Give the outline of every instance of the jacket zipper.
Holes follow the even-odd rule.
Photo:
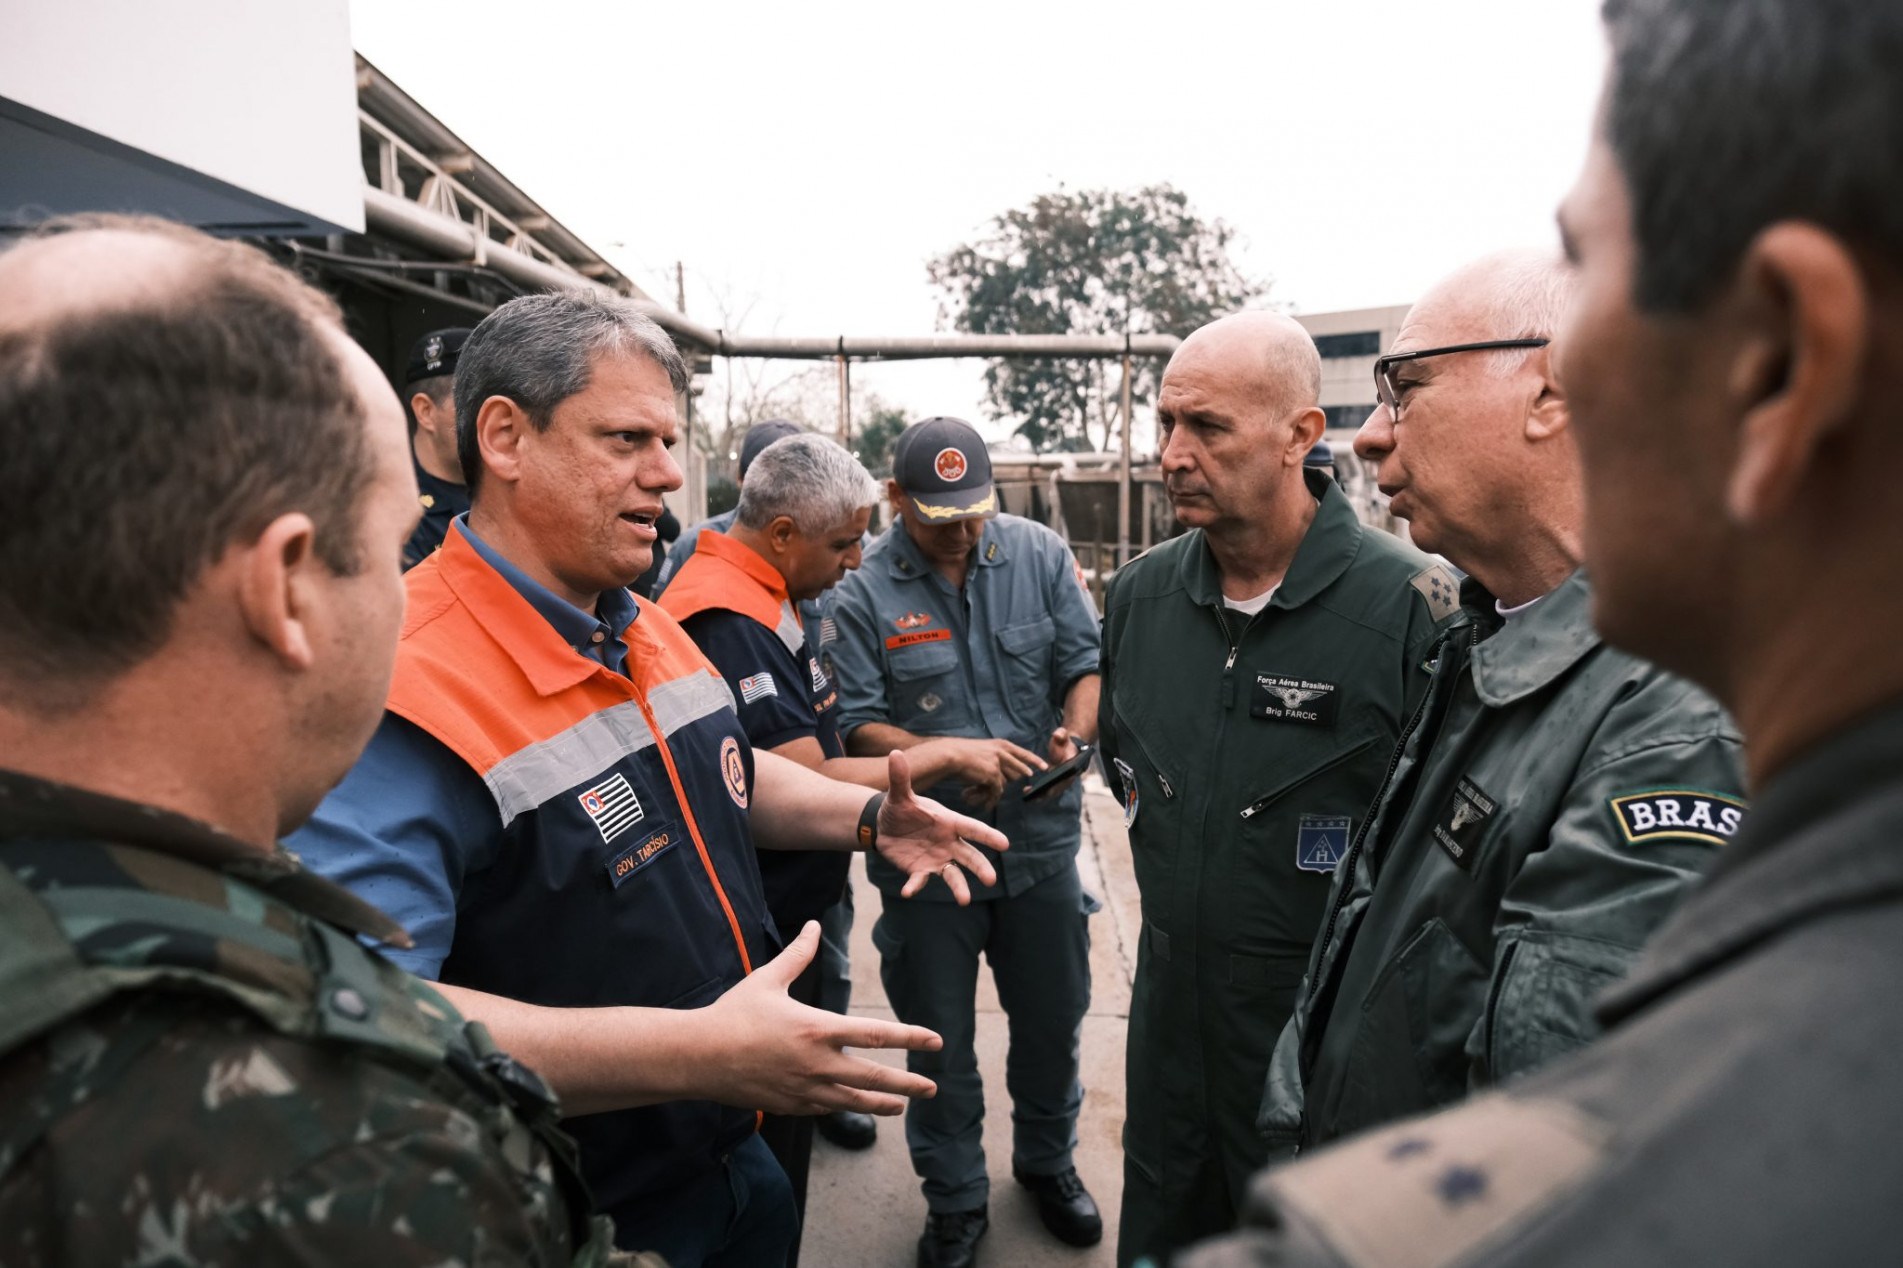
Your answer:
[[[1366,838],[1376,819],[1401,758],[1413,734],[1420,724],[1433,697],[1433,684],[1432,680],[1401,733],[1393,750],[1385,773],[1370,804],[1371,812],[1364,820],[1340,866],[1340,873],[1344,879],[1332,904],[1318,945],[1323,955],[1327,955],[1340,913],[1352,892],[1353,870]],[[1436,649],[1437,655],[1446,654],[1446,638]],[[1477,627],[1472,627],[1473,644],[1477,644]]]
[[[1132,728],[1126,728],[1135,742],[1138,751],[1148,765],[1166,799],[1173,799],[1175,795],[1174,788],[1160,766],[1154,759],[1142,737]]]
[[[1222,607],[1218,605],[1214,610],[1225,640],[1230,648],[1224,664],[1221,685],[1221,705],[1225,711],[1234,705],[1234,684],[1233,671],[1239,652],[1239,643],[1232,632]]]
[[[1371,738],[1338,754],[1320,766],[1300,774],[1296,778],[1286,782],[1254,802],[1240,812],[1240,817],[1246,820],[1263,811],[1298,783],[1305,783],[1327,771],[1362,754],[1377,741]]]

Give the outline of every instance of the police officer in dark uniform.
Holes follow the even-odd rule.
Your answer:
[[[458,455],[453,381],[457,362],[470,330],[466,328],[447,328],[427,333],[415,342],[406,365],[404,390],[413,420],[412,449],[422,517],[404,550],[404,569],[415,566],[441,546],[451,520],[468,511],[470,503]]]
[[[1561,1064],[1456,1109],[1357,1138],[1257,1180],[1242,1235],[1187,1262],[1210,1265],[1762,1266],[1896,1263],[1903,1237],[1895,1122],[1903,1105],[1903,1002],[1895,988],[1903,941],[1903,557],[1896,549],[1896,472],[1903,463],[1903,418],[1893,386],[1903,357],[1902,89],[1892,69],[1903,45],[1903,9],[1853,0],[1616,0],[1605,7],[1613,59],[1597,137],[1560,217],[1578,288],[1557,345],[1585,473],[1585,540],[1597,625],[1608,640],[1706,685],[1741,724],[1753,806],[1701,885],[1661,927],[1632,973],[1598,1000],[1607,1035]]]

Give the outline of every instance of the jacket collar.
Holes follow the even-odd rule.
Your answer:
[[[527,679],[537,693],[545,697],[565,691],[606,668],[576,651],[523,594],[471,545],[459,520],[451,522],[442,548],[434,557],[442,581]]]
[[[1526,612],[1477,645],[1470,660],[1478,698],[1489,707],[1503,708],[1551,684],[1592,652],[1601,642],[1592,624],[1590,589],[1583,570],[1575,570],[1560,586]],[[1463,606],[1474,606],[1468,595],[1486,604],[1480,620],[1498,625],[1490,594],[1471,582],[1463,596]]]
[[[201,822],[160,808],[0,769],[0,839],[61,835],[96,840],[165,855],[232,876],[262,890],[296,910],[384,944],[409,949],[413,944],[407,933],[386,915],[341,887],[304,869],[296,855],[276,844],[266,851]]]
[[[1767,784],[1701,886],[1657,933],[1630,977],[1601,996],[1597,1011],[1607,1025],[1624,1018],[1690,978],[1805,920],[1847,908],[1903,899],[1903,852],[1894,848],[1903,815],[1903,703],[1894,702],[1811,749]]]
[[[1305,484],[1310,494],[1318,499],[1319,506],[1270,605],[1275,608],[1295,608],[1314,599],[1345,572],[1361,548],[1363,529],[1349,502],[1334,481],[1317,472],[1304,471]],[[1204,533],[1196,529],[1196,542],[1183,556],[1181,579],[1192,600],[1207,606],[1222,606],[1223,598],[1220,574]]]
[[[697,545],[696,552],[727,564],[744,574],[748,579],[771,595],[774,602],[782,605],[789,602],[784,577],[774,565],[751,548],[726,533],[709,534]]]
[[[895,518],[882,535],[888,544],[884,551],[886,569],[890,575],[902,579],[937,576],[936,569],[922,554],[906,529],[902,519]],[[970,556],[972,566],[982,568],[997,567],[1005,562],[1008,554],[1003,534],[996,529],[996,519],[988,521]]]

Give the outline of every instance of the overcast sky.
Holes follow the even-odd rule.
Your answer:
[[[685,263],[689,313],[717,325],[724,307],[748,332],[808,335],[929,333],[939,327],[925,260],[980,233],[989,217],[1052,189],[1175,183],[1201,213],[1237,227],[1244,269],[1275,279],[1270,299],[1306,312],[1409,302],[1438,276],[1491,247],[1553,241],[1552,212],[1583,152],[1604,57],[1595,0],[1265,0],[1242,2],[866,4],[654,3],[552,0],[542,5],[351,0],[354,42],[366,56],[557,217],[656,297],[672,303],[674,262]],[[916,412],[979,415],[977,362],[857,367],[854,379]]]

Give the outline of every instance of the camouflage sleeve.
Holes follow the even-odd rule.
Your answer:
[[[48,1127],[0,1181],[0,1262],[12,1266],[109,1263],[308,1265],[566,1264],[572,1256],[567,1208],[542,1145],[510,1115],[452,1104],[425,1079],[350,1050],[261,1031],[243,1015],[186,1003],[179,1021],[129,1063],[114,1063],[115,1013],[89,1015],[12,1057],[0,1071],[0,1097],[64,1086]],[[74,1070],[114,1071],[95,1084],[66,1077]]]

